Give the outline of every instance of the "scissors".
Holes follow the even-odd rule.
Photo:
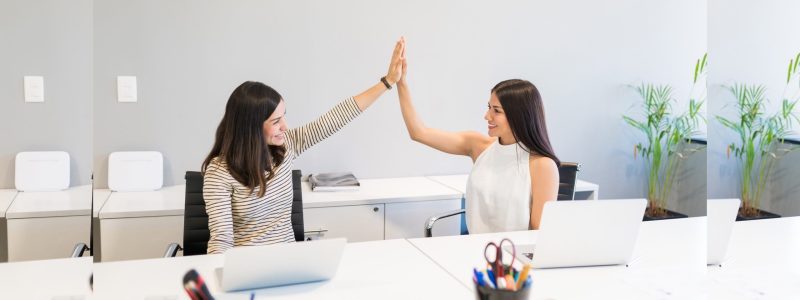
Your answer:
[[[512,253],[511,260],[508,265],[510,269],[515,261],[516,254],[516,250],[515,246],[511,240],[507,238],[503,238],[498,245],[496,242],[489,242],[486,246],[484,251],[484,255],[486,260],[488,264],[492,266],[495,277],[501,277],[505,276],[504,268],[503,255],[503,251],[502,246],[507,242],[510,246]],[[493,247],[495,251],[494,259],[491,259],[489,255],[488,255],[490,247]]]

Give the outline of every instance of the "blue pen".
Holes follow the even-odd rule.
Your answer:
[[[479,272],[483,279],[484,285],[491,288],[494,288],[494,285],[488,275],[488,269],[487,272],[482,272],[484,271]]]
[[[497,280],[492,270],[488,269],[487,268],[487,273],[491,282],[492,282],[493,287],[496,287],[497,285],[496,280]]]
[[[532,279],[529,275],[527,279],[524,283],[523,286],[523,288],[526,288],[532,285]]]
[[[483,274],[476,269],[478,268],[474,268],[473,270],[476,281],[479,286],[484,286],[485,284],[483,278]]]
[[[520,274],[518,273],[520,272],[513,272],[514,281],[517,282]]]
[[[250,296],[250,300],[254,300],[255,296],[255,294],[253,291]]]

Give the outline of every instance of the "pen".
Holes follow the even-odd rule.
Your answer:
[[[256,293],[252,292],[251,291],[250,300],[254,300],[255,294]]]
[[[517,290],[521,289],[524,283],[528,277],[529,272],[531,267],[530,264],[524,264],[523,269],[516,282],[516,288]]]
[[[529,277],[528,278],[524,283],[523,288],[525,288],[529,287],[532,283],[532,279],[533,278]]]
[[[474,268],[473,271],[475,277],[476,283],[480,286],[484,286],[483,276],[481,272],[478,271],[477,268]]]
[[[515,291],[516,289],[516,284],[513,278],[510,274],[507,274],[505,277],[506,287],[508,290]]]
[[[493,283],[494,287],[497,287],[497,278],[491,269],[487,269],[487,273],[489,277],[491,282]]]
[[[486,270],[486,272],[481,272],[482,275],[484,279],[484,283],[488,286],[492,288],[495,288],[495,286],[491,279],[490,273],[488,272],[492,272],[490,270]]]

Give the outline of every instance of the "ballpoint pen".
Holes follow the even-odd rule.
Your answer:
[[[491,269],[487,269],[487,273],[488,275],[490,280],[495,287],[498,286],[497,283],[497,278],[493,271]]]
[[[491,277],[492,277],[490,271],[491,270],[486,270],[486,272],[481,272],[481,274],[484,279],[484,283],[488,286],[492,288],[494,288],[496,287],[494,283],[492,282]]]
[[[484,277],[482,273],[477,270],[477,268],[474,268],[473,271],[476,282],[479,286],[483,286],[485,285],[484,281]]]

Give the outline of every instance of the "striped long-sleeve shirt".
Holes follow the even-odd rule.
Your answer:
[[[291,171],[293,167],[293,160],[310,147],[335,133],[360,114],[361,112],[353,97],[343,101],[313,122],[286,132],[286,141],[287,153],[282,163],[275,168],[276,174],[267,184],[267,188],[263,197],[258,197],[258,188],[252,191],[234,179],[228,171],[226,163],[219,158],[213,159],[206,169],[204,176],[203,195],[209,220],[210,236],[207,253],[221,253],[235,246],[245,246],[292,242],[294,238],[291,222],[291,212],[293,195]]]

